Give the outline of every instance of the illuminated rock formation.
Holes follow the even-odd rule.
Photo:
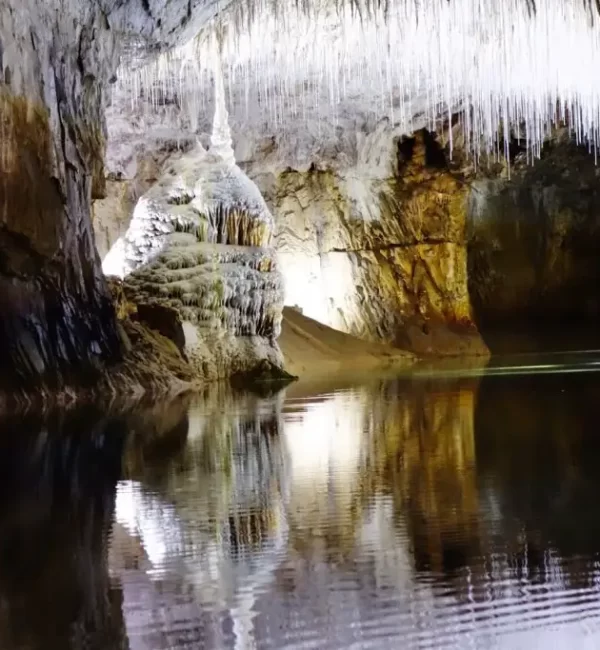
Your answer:
[[[486,354],[486,348],[479,336],[473,321],[467,284],[466,205],[468,190],[459,170],[452,167],[432,135],[425,131],[418,132],[414,139],[402,139],[383,125],[373,133],[356,135],[353,162],[321,161],[321,169],[264,172],[258,155],[248,165],[273,208],[277,223],[275,243],[281,261],[286,287],[286,304],[299,306],[304,314],[338,329],[369,340],[380,340],[420,354]]]
[[[299,170],[325,159],[334,157],[348,170],[355,164],[343,159],[348,147],[338,145],[363,132],[372,133],[385,122],[396,136],[438,127],[449,135],[448,152],[452,152],[452,115],[458,115],[464,132],[464,147],[477,159],[483,151],[509,155],[513,140],[525,138],[526,156],[536,157],[553,126],[565,119],[578,142],[597,145],[599,91],[587,71],[597,69],[600,55],[596,3],[561,0],[452,0],[373,2],[369,0],[287,3],[262,0],[81,0],[4,0],[0,17],[0,195],[1,233],[0,285],[3,301],[0,319],[0,356],[5,388],[68,384],[75,370],[93,384],[105,365],[119,360],[127,346],[119,332],[94,246],[90,215],[90,200],[104,196],[105,105],[109,83],[114,81],[113,116],[127,103],[138,119],[137,128],[150,138],[153,126],[171,112],[179,127],[168,136],[177,139],[182,132],[199,136],[206,131],[210,56],[215,15],[219,13],[225,81],[235,132],[257,143],[281,134],[283,165]],[[417,280],[403,292],[411,298],[427,292],[428,313],[443,312],[446,324],[468,320],[461,277],[464,262],[454,240],[435,243],[420,240],[406,260],[386,260],[374,271],[369,247],[355,235],[350,244],[364,246],[365,283],[381,283],[385,297],[381,309],[390,312],[399,295],[395,278],[392,297],[389,279],[401,265],[404,276],[414,271]],[[341,199],[359,203],[366,219],[372,196],[359,181]],[[357,278],[347,259],[337,256],[330,275]],[[409,337],[415,349],[441,350],[445,345]],[[384,322],[376,335],[389,340],[396,323]],[[212,148],[229,161],[230,152],[215,141]],[[439,275],[449,279],[449,287],[439,288]],[[290,191],[297,182],[287,177]],[[347,302],[343,289],[339,301]],[[431,265],[428,256],[440,259]]]
[[[208,153],[199,143],[194,151],[171,163],[163,176],[137,203],[127,232],[117,240],[103,261],[104,272],[125,278],[124,289],[129,299],[136,304],[166,306],[176,310],[180,330],[181,350],[201,379],[215,379],[259,369],[261,373],[279,370],[284,363],[276,341],[279,334],[283,304],[283,286],[274,251],[270,247],[273,219],[258,189],[235,164],[225,103],[223,81],[217,56],[215,69],[216,99],[211,145]]]

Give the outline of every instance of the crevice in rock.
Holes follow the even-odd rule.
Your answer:
[[[404,166],[412,161],[418,147],[418,141],[422,141],[424,163],[425,167],[443,170],[448,168],[447,156],[443,146],[437,139],[437,134],[426,129],[422,129],[413,136],[403,136],[398,140],[397,151],[397,163],[400,174]]]
[[[364,252],[387,251],[391,250],[412,248],[421,245],[426,246],[430,245],[435,246],[443,245],[448,243],[448,239],[436,238],[427,238],[420,240],[415,239],[403,242],[381,244],[359,248],[351,248],[353,247],[343,248],[335,247],[329,250],[324,250],[322,254],[333,253],[359,253]]]

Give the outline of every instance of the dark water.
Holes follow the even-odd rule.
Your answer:
[[[372,378],[340,388],[292,386],[282,393],[265,397],[213,389],[203,397],[120,416],[87,410],[42,422],[35,418],[0,422],[0,650],[129,649],[135,650],[284,648],[325,650],[337,648],[600,648],[600,353],[536,357],[524,355],[496,364],[491,371],[423,367],[415,376],[390,379]]]

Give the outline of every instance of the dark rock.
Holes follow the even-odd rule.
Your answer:
[[[540,160],[531,165],[522,162],[513,166],[510,179],[493,177],[475,179],[471,195],[468,226],[468,266],[469,288],[478,323],[485,328],[528,322],[541,324],[545,327],[560,323],[598,322],[600,263],[598,252],[600,245],[600,188],[594,156],[584,147],[578,146],[567,137],[558,135],[544,147]]]
[[[159,304],[137,304],[137,312],[132,318],[141,322],[150,328],[159,332],[160,334],[174,342],[181,354],[185,359],[185,337],[180,316],[177,310],[171,307]]]
[[[298,378],[288,373],[280,367],[265,359],[263,359],[248,371],[237,373],[231,377],[231,385],[239,389],[249,389],[257,385],[267,383],[280,389],[291,382],[295,381]]]

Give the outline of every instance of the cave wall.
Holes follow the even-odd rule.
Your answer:
[[[422,354],[486,354],[486,349],[473,322],[467,285],[466,212],[468,189],[458,169],[453,169],[433,135],[425,130],[417,131],[414,138],[404,138],[383,122],[375,128],[355,134],[349,156],[324,157],[307,168],[279,169],[270,161],[278,156],[275,138],[265,150],[253,149],[243,166],[259,186],[276,219],[275,245],[285,279],[286,304],[300,308],[305,315],[363,339],[383,341]]]
[[[600,278],[600,171],[587,147],[578,146],[565,134],[559,133],[544,146],[540,159],[531,165],[517,157],[514,161],[509,180],[505,167],[500,174],[487,165],[472,179],[468,208],[469,288],[478,322],[486,328],[505,327],[507,323],[538,324],[543,321],[545,328],[568,323],[597,322],[600,306],[599,282]]]
[[[90,198],[103,192],[104,125],[102,118],[102,83],[106,70],[114,66],[114,39],[104,14],[92,3],[61,3],[63,11],[54,3],[16,0],[6,0],[0,14],[0,136],[0,244],[0,362],[4,383],[10,387],[41,377],[56,380],[73,365],[92,367],[94,360],[118,357],[120,349],[111,305],[97,259],[89,217]]]

